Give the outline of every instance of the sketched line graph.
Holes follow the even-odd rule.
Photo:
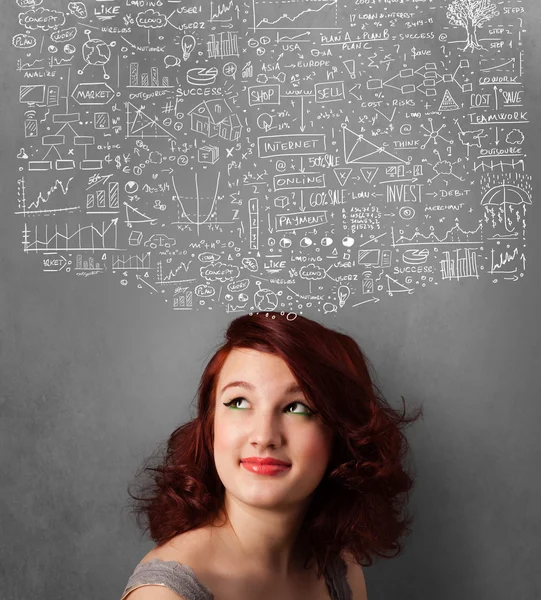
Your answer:
[[[200,195],[197,173],[195,171],[194,177],[196,197],[195,195],[196,204],[195,219],[189,217],[189,214],[185,207],[183,200],[187,200],[192,198],[186,196],[182,196],[178,193],[174,178],[172,175],[172,184],[175,194],[174,198],[178,201],[181,216],[178,221],[172,222],[172,224],[180,225],[197,225],[198,235],[200,226],[205,225],[210,227],[230,223],[230,222],[217,221],[218,193],[220,177],[220,171],[217,175],[215,188],[210,207],[206,216],[202,218],[200,204],[201,200],[206,198]]]
[[[392,247],[415,245],[452,245],[467,244],[474,245],[483,243],[482,234],[482,224],[481,222],[475,230],[465,230],[457,223],[438,238],[432,225],[428,233],[420,233],[419,228],[409,237],[405,234],[403,230],[399,230],[398,238],[393,227],[391,227],[392,243]]]
[[[51,208],[43,207],[55,193],[59,188],[63,196],[66,196],[69,190],[69,185],[73,178],[69,178],[65,183],[59,179],[55,180],[54,184],[45,191],[40,191],[35,201],[27,201],[26,185],[24,176],[17,181],[17,198],[18,206],[21,210],[17,211],[13,214],[34,215],[42,213],[52,213],[79,210],[81,206],[75,206],[59,208]]]
[[[169,274],[164,274],[163,264],[161,260],[157,264],[157,281],[154,282],[158,285],[175,284],[179,284],[196,281],[196,278],[184,279],[179,279],[178,275],[181,272],[187,273],[191,264],[191,260],[186,264],[185,262],[181,262],[179,266],[173,269],[169,269]]]
[[[299,0],[285,2],[281,0],[270,1],[266,0],[252,0],[253,6],[253,30],[260,29],[337,29],[337,0],[311,0],[308,8],[306,2]]]
[[[45,227],[36,225],[33,229],[29,229],[26,223],[23,232],[23,246],[24,252],[35,252],[57,250],[122,250],[117,248],[118,234],[117,228],[118,218],[114,218],[109,224],[102,222],[101,227],[91,224],[87,226],[78,226],[71,234],[67,222],[64,232],[60,231],[57,224],[50,228],[46,222]]]
[[[526,265],[526,258],[523,252],[520,251],[519,248],[515,248],[512,252],[505,251],[500,253],[498,259],[496,256],[495,250],[491,248],[491,268],[489,272],[491,274],[513,274],[517,272],[520,265],[524,272]]]
[[[223,2],[221,3],[217,3],[216,7],[213,6],[213,2],[211,0],[210,5],[210,17],[209,22],[213,23],[218,22],[229,22],[233,19],[230,15],[229,18],[225,18],[225,16],[232,13],[236,13],[236,18],[239,19],[240,17],[240,10],[237,4],[232,0],[228,3]]]
[[[111,267],[113,271],[118,270],[154,270],[154,267],[151,267],[151,253],[147,252],[146,254],[138,255],[130,255],[126,258],[124,254],[120,255],[111,255]]]

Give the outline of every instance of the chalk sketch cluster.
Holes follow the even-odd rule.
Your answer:
[[[16,0],[20,9],[12,40],[18,55],[20,147],[14,148],[19,162],[15,213],[21,220],[21,247],[55,277],[98,276],[110,271],[121,284],[160,297],[174,310],[223,308],[226,312],[317,309],[327,313],[436,285],[452,286],[471,278],[513,282],[524,275],[526,262],[526,212],[533,198],[524,149],[529,118],[524,105],[524,8],[522,0],[231,0],[225,2],[182,0],[84,0],[60,5],[49,0]]]

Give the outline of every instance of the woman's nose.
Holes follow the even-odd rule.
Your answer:
[[[252,430],[250,434],[250,442],[254,443],[263,448],[271,445],[276,447],[281,445],[283,441],[283,425],[278,417],[269,413],[265,413],[254,417],[252,424]]]

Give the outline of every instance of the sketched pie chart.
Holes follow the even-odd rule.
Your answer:
[[[193,85],[209,85],[213,84],[216,80],[218,74],[218,70],[216,67],[206,68],[196,67],[188,70],[186,76],[187,82]]]
[[[429,256],[429,249],[409,249],[403,252],[402,258],[403,262],[407,264],[414,265],[425,264]]]

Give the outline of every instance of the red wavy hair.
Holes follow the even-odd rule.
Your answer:
[[[395,411],[382,396],[369,373],[373,368],[353,338],[295,313],[264,312],[240,316],[230,323],[225,334],[225,342],[208,361],[200,380],[197,393],[198,409],[196,418],[179,426],[171,435],[163,448],[148,459],[136,475],[148,474],[148,479],[140,486],[141,496],[134,495],[128,490],[138,525],[160,546],[179,534],[211,524],[219,514],[223,502],[225,489],[216,471],[213,455],[213,421],[216,386],[220,371],[232,348],[248,348],[277,355],[285,361],[304,392],[322,418],[336,433],[329,464],[322,480],[316,489],[302,526],[318,564],[318,578],[325,571],[327,563],[346,551],[361,565],[370,566],[375,555],[387,558],[397,556],[403,548],[400,539],[411,533],[412,518],[405,510],[414,479],[404,464],[410,448],[402,429],[423,414],[421,409],[407,417],[403,398],[403,412]],[[154,467],[149,464],[154,457],[159,461]]]

